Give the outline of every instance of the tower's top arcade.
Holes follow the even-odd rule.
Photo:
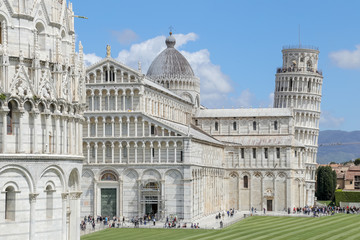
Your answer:
[[[318,61],[319,51],[317,47],[309,46],[287,46],[283,48],[282,52],[283,56],[283,64],[282,68],[279,68],[277,72],[290,72],[288,71],[295,72],[310,72],[317,73],[321,75],[321,73],[318,69]]]

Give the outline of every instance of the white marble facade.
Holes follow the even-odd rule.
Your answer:
[[[81,188],[80,181],[83,161],[82,138],[82,128],[84,105],[85,69],[83,65],[83,54],[80,42],[79,53],[75,53],[75,37],[72,6],[64,1],[49,1],[26,0],[12,1],[5,0],[0,2],[0,130],[1,134],[0,149],[0,239],[79,239],[80,203]]]
[[[189,221],[226,209],[248,210],[252,207],[276,211],[314,204],[315,169],[321,96],[322,74],[317,68],[318,50],[291,48],[283,50],[283,67],[277,70],[275,87],[274,108],[260,109],[208,109],[200,105],[200,79],[196,77],[189,63],[175,48],[176,40],[171,34],[166,40],[167,48],[156,58],[146,74],[113,60],[109,48],[106,58],[84,70],[82,43],[75,52],[75,37],[72,4],[62,0],[27,0],[11,1],[0,1],[0,191],[0,238],[13,239],[80,239],[79,221],[86,215],[104,215],[134,217],[152,213],[159,219],[172,215]]]
[[[318,51],[311,49],[288,49],[283,51],[285,56],[290,51],[292,56],[304,54],[309,65],[297,73],[293,69],[278,71],[275,92],[275,108],[243,109],[208,109],[198,104],[200,100],[199,81],[195,76],[187,60],[174,48],[176,41],[171,34],[166,40],[167,48],[153,61],[146,75],[119,62],[112,58],[109,50],[106,58],[88,68],[86,74],[86,99],[88,108],[84,116],[86,120],[83,133],[83,148],[86,161],[83,167],[81,215],[112,215],[130,218],[154,212],[159,219],[172,215],[190,221],[223,210],[234,208],[239,210],[260,209],[265,208],[269,211],[284,211],[288,208],[310,206],[314,204],[314,193],[316,153],[322,77],[317,68]],[[281,74],[302,76],[302,84],[308,86],[308,82],[314,80],[318,85],[311,85],[317,94],[279,87],[282,78],[288,79]],[[285,93],[299,97],[296,109],[291,105],[282,104]],[[103,189],[113,189],[112,210],[106,207],[107,195],[102,194]]]

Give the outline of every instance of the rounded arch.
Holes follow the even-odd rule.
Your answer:
[[[53,190],[57,189],[56,188],[56,187],[55,183],[51,180],[50,180],[46,182],[44,186],[45,186],[44,191]]]
[[[124,178],[126,176],[130,178],[137,179],[139,179],[139,173],[135,170],[137,169],[131,168],[126,168],[122,173],[122,177]]]
[[[72,169],[70,175],[69,173],[68,184],[68,190],[71,191],[79,191],[80,189],[80,176],[79,172],[77,168],[73,168],[75,169]]]
[[[46,27],[47,25],[43,19],[39,18],[35,20],[34,23],[34,28],[39,32],[37,33],[46,32]],[[41,30],[41,32],[38,31]]]
[[[229,172],[229,177],[237,177],[238,179],[239,175],[237,172],[233,171],[230,171],[232,172]],[[220,171],[219,174],[220,176]]]
[[[53,166],[49,166],[42,171],[40,175],[40,179],[47,173],[52,171],[53,172],[59,177],[62,187],[62,190],[65,191],[66,189],[66,184],[65,175],[62,169],[59,167],[55,165],[51,165]]]
[[[14,96],[12,96],[8,99],[7,104],[7,105],[11,104],[13,109],[13,110],[18,109],[23,105],[21,105],[21,101],[18,97]]]
[[[161,176],[160,172],[155,169],[148,169],[144,171],[141,178],[143,180],[147,180],[151,179],[156,180],[158,181],[162,179],[162,174]]]
[[[20,172],[25,178],[28,184],[29,190],[30,194],[31,193],[35,192],[34,181],[31,175],[28,171],[28,170],[21,166],[15,165],[7,165],[0,169],[0,175],[7,171],[15,170]]]
[[[20,189],[17,183],[13,181],[9,181],[5,183],[1,189],[2,192],[5,192],[8,187],[12,187],[13,188],[15,192],[19,192],[20,190]]]
[[[119,177],[118,173],[115,171],[108,169],[107,170],[103,170],[99,175],[99,181],[118,181]]]
[[[183,92],[181,95],[182,98],[186,100],[192,102],[190,103],[194,103],[194,101],[192,95],[187,92]]]
[[[180,177],[180,179],[183,179],[183,174],[177,169],[169,169],[164,173],[164,177],[169,176],[173,176],[173,177],[177,176],[175,177]]]

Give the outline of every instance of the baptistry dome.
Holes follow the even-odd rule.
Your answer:
[[[174,47],[176,43],[176,40],[170,31],[170,36],[167,37],[165,42],[168,47],[164,50],[154,59],[147,72],[147,76],[152,80],[156,82],[160,82],[165,80],[175,80],[179,79],[180,80],[189,79],[195,78],[194,73],[189,63],[183,55],[177,50]]]

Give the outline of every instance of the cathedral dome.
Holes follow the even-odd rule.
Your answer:
[[[190,79],[194,78],[194,73],[189,63],[183,55],[179,51],[174,48],[176,41],[172,33],[167,37],[165,42],[168,47],[160,53],[153,61],[150,66],[147,72],[147,76],[154,81],[164,80],[179,79]]]

